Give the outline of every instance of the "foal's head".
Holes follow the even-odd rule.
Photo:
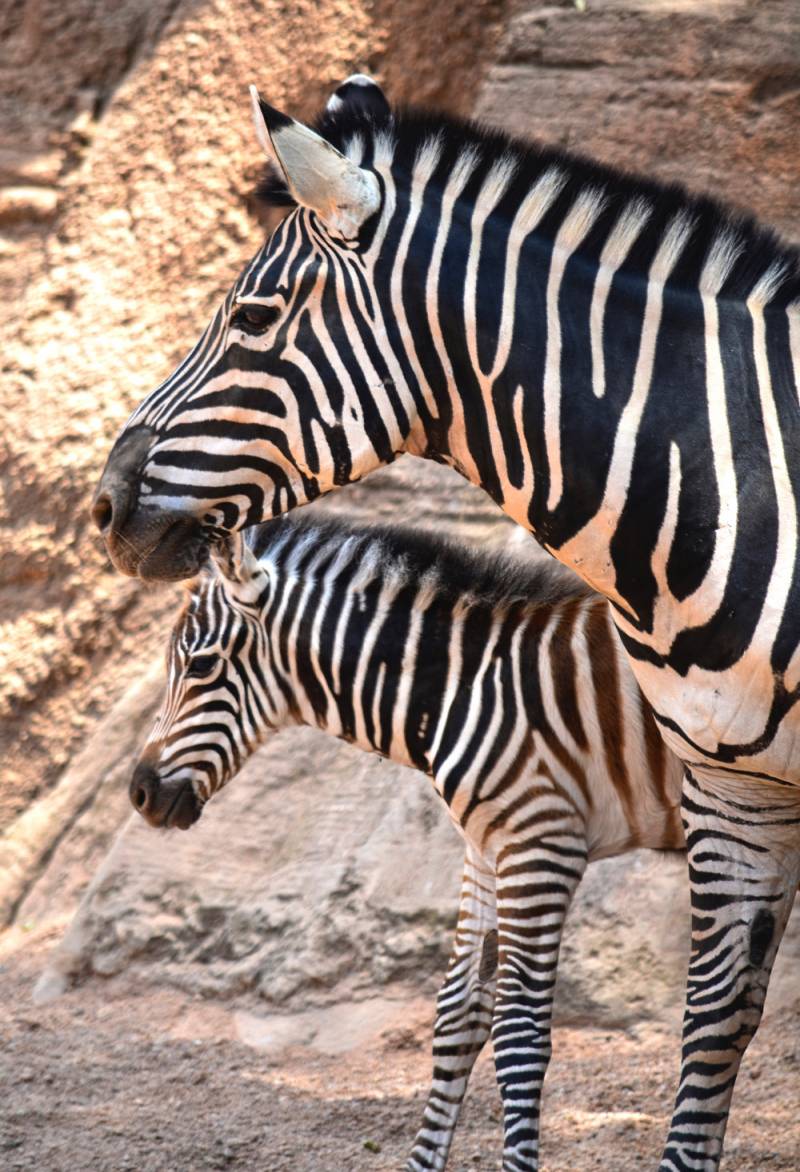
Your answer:
[[[206,801],[235,775],[271,727],[275,727],[286,713],[286,699],[267,667],[269,660],[268,637],[262,615],[269,603],[271,586],[269,574],[238,533],[216,543],[211,562],[188,587],[189,597],[173,629],[169,645],[167,687],[156,723],[136,766],[130,786],[131,803],[153,825],[186,829],[198,819]]]

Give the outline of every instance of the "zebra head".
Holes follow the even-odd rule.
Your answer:
[[[269,731],[281,723],[287,712],[287,700],[269,669],[271,660],[262,612],[270,597],[269,574],[237,533],[218,539],[211,547],[211,559],[194,582],[188,584],[188,600],[174,627],[168,653],[167,687],[154,728],[135,768],[129,791],[133,805],[152,826],[187,828],[198,819],[207,800],[233,777]]]
[[[376,302],[372,260],[386,224],[387,182],[380,167],[381,127],[389,128],[393,118],[381,90],[367,78],[357,74],[337,89],[314,131],[265,104],[251,89],[256,135],[271,164],[273,201],[294,206],[235,282],[197,345],[170,376],[134,412],[113,447],[95,497],[93,515],[116,567],[143,578],[182,579],[197,573],[215,536],[282,514],[393,459],[406,444],[412,425],[407,389],[387,353],[386,329]]]

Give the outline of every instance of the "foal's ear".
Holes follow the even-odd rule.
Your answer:
[[[231,598],[240,602],[250,604],[257,602],[264,584],[264,570],[255,554],[246,541],[241,530],[218,537],[211,545],[211,558],[223,580],[227,592]]]
[[[253,119],[257,138],[270,163],[276,164],[285,177],[290,193],[299,204],[314,211],[333,230],[348,238],[355,236],[362,225],[381,205],[380,187],[374,174],[348,159],[316,132],[277,110],[261,100],[254,85],[250,89]]]
[[[245,544],[241,530],[224,534],[215,538],[210,547],[211,558],[223,578],[232,583],[238,583],[243,581],[243,568]]]

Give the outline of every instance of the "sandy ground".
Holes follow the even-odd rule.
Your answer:
[[[0,964],[0,1168],[44,1172],[192,1172],[196,1169],[245,1169],[263,1172],[399,1171],[421,1115],[429,1070],[430,1000],[419,995],[404,1001],[399,989],[394,1023],[373,1028],[348,1005],[328,1011],[328,1032],[320,1031],[315,1042],[262,1049],[242,1041],[242,1032],[254,1037],[258,1003],[203,1001],[163,987],[136,986],[126,977],[89,982],[47,1006],[34,1006],[29,993],[51,941],[43,938]],[[600,1167],[622,1172],[656,1167],[671,1098],[676,1054],[675,1032],[662,1025],[646,1024],[630,1029],[558,1028],[545,1102],[543,1172],[586,1172]],[[800,1167],[800,1010],[769,1015],[743,1069],[729,1135],[726,1172],[795,1171]],[[477,1067],[450,1164],[451,1169],[490,1170],[499,1167],[500,1115],[489,1054]]]

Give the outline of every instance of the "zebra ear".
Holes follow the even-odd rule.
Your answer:
[[[381,201],[379,184],[373,173],[363,169],[343,155],[317,133],[260,100],[256,87],[251,85],[250,90],[256,136],[271,163],[276,163],[284,176],[290,192],[299,204],[312,210],[333,230],[348,238],[355,236],[364,222],[378,210]]]
[[[226,591],[231,599],[245,603],[255,603],[259,598],[263,584],[265,572],[254,552],[247,543],[242,531],[234,531],[217,538],[211,545],[211,557],[223,581]]]
[[[216,538],[210,546],[210,552],[212,560],[221,576],[229,582],[234,583],[242,583],[245,555],[245,545],[243,536],[241,531],[227,533]]]

